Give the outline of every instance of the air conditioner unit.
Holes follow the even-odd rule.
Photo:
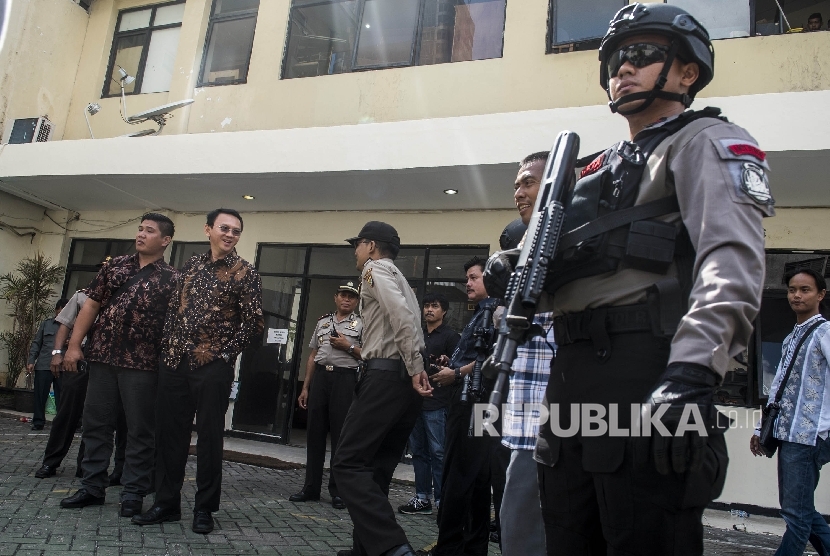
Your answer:
[[[36,118],[15,119],[9,140],[9,144],[19,144],[37,142],[46,142],[50,140],[54,125],[46,116]]]

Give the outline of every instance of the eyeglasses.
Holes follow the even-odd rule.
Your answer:
[[[223,234],[231,233],[233,236],[237,237],[241,236],[242,230],[238,228],[232,228],[226,225],[220,225],[216,228]]]
[[[371,240],[361,239],[355,243],[355,247],[362,244],[367,244],[371,243]]]
[[[617,75],[623,64],[627,61],[637,68],[643,68],[652,64],[665,62],[668,55],[669,47],[663,45],[648,43],[637,43],[621,47],[612,53],[606,62],[608,77],[610,79]]]

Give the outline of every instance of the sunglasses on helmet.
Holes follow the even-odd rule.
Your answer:
[[[666,61],[670,47],[662,45],[649,43],[637,43],[624,46],[617,49],[611,54],[606,63],[608,78],[610,79],[617,75],[623,64],[627,61],[637,68],[642,68],[657,63],[662,63]]]

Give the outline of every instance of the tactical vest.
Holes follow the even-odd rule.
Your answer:
[[[547,277],[545,289],[549,293],[574,280],[615,271],[623,264],[627,267],[664,275],[673,262],[688,262],[681,271],[690,275],[681,277],[681,289],[690,289],[694,252],[684,226],[659,221],[655,218],[680,211],[676,194],[635,206],[641,180],[649,157],[662,141],[698,118],[715,118],[725,121],[717,108],[708,107],[700,111],[688,111],[661,126],[641,131],[632,141],[623,141],[604,151],[579,160],[577,166],[585,166],[566,203],[564,227],[556,256]]]

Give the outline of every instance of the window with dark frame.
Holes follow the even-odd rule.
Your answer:
[[[109,258],[135,253],[135,240],[103,239],[72,239],[64,283],[62,297],[68,298],[80,289],[86,288],[97,274],[103,262]]]
[[[629,2],[625,0],[551,0],[550,9],[549,34],[549,51],[554,53],[598,49],[601,40],[608,28],[609,22],[617,12]]]
[[[206,39],[198,86],[213,86],[245,83],[247,79],[260,0],[214,0]]]
[[[168,91],[172,78],[186,0],[172,2],[119,11],[102,97],[121,95],[119,68],[122,68],[136,80],[125,86],[125,94],[136,94]]]
[[[506,0],[293,0],[290,14],[282,76],[284,79],[343,73],[354,71],[498,58],[502,57]]]

